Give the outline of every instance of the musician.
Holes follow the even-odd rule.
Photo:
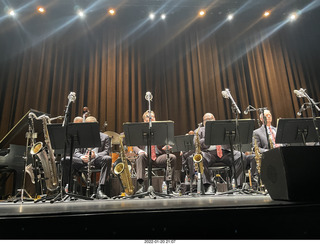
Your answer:
[[[76,148],[73,157],[72,167],[75,172],[79,171],[87,165],[89,161],[89,157],[91,157],[91,163],[97,168],[101,168],[99,183],[97,190],[97,194],[96,197],[100,199],[108,198],[109,197],[105,194],[106,190],[106,183],[109,182],[109,177],[111,168],[111,164],[112,160],[109,154],[111,150],[111,138],[107,135],[100,132],[101,147],[91,149],[91,155],[87,148]],[[65,186],[69,181],[69,177],[70,173],[68,164],[69,164],[70,158],[68,158],[67,162],[62,162],[63,174],[63,185]],[[85,122],[97,122],[96,117],[90,116],[86,118]],[[82,122],[82,116],[80,121],[75,118],[74,122]]]
[[[260,115],[260,120],[262,123],[261,127],[253,131],[252,146],[254,146],[255,140],[254,142],[255,138],[257,140],[257,144],[259,148],[260,153],[262,153],[269,150],[268,141],[272,144],[269,145],[273,148],[280,146],[281,145],[276,144],[275,141],[276,136],[277,128],[271,125],[272,123],[272,116],[270,111],[268,110],[264,110],[264,117],[262,112]],[[268,136],[270,138],[267,138],[267,136],[265,126],[265,120],[266,118],[266,124]],[[265,115],[265,119],[264,118]]]
[[[232,164],[232,157],[230,147],[229,145],[219,145],[217,146],[213,145],[209,146],[204,143],[205,140],[205,125],[207,121],[213,121],[216,119],[212,113],[206,113],[203,117],[203,124],[204,126],[199,128],[195,130],[195,135],[199,129],[200,148],[203,158],[203,164],[204,172],[202,176],[203,182],[205,189],[205,194],[214,194],[215,192],[214,181],[213,183],[211,173],[208,168],[213,166],[217,163],[222,163],[228,166],[230,166],[232,171],[234,171]],[[234,150],[234,156],[235,166],[237,181],[237,185],[241,185],[243,181],[243,174],[240,156],[241,156],[239,151]],[[193,154],[186,159],[186,163],[188,164],[189,171],[189,175],[190,179],[193,179],[195,173],[194,169]]]
[[[144,192],[144,184],[145,168],[148,167],[148,159],[147,150],[148,152],[147,146],[140,146],[138,147],[136,146],[132,148],[138,156],[135,162],[136,164],[136,173],[138,185],[138,189],[136,193],[140,193]],[[152,146],[151,151],[151,156],[152,166],[159,168],[167,168],[167,163],[166,146]],[[177,168],[177,160],[174,154],[169,153],[169,160],[171,165],[172,175],[172,185],[177,189],[180,183],[180,170],[176,170]],[[142,117],[144,122],[149,122],[149,111],[147,110]],[[156,121],[155,117],[155,113],[151,110],[151,121]]]

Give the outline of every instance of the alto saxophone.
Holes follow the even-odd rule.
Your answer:
[[[131,176],[128,165],[127,160],[125,156],[125,152],[122,140],[122,138],[120,135],[120,159],[117,160],[114,164],[114,170],[113,168],[114,174],[119,176],[126,195],[133,195],[134,191],[134,187],[132,181]]]
[[[43,127],[44,137],[46,145],[47,151],[45,149],[42,142],[38,142],[33,145],[30,151],[31,155],[37,155],[42,165],[44,175],[47,189],[50,191],[53,191],[57,189],[59,185],[58,182],[57,168],[56,168],[54,152],[51,146],[51,144],[47,127],[47,124],[51,122],[50,121],[49,117],[45,115],[42,115],[38,117],[33,113],[29,113],[29,117],[33,119],[42,120],[43,124]]]
[[[200,142],[199,134],[200,126],[199,126],[196,132],[195,137],[195,153],[193,157],[194,167],[195,167],[195,171],[199,172],[200,169],[200,173],[203,174],[203,158],[201,153]]]

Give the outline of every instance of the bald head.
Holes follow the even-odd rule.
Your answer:
[[[96,118],[92,116],[90,116],[86,118],[85,122],[98,122]]]
[[[74,118],[73,122],[76,123],[82,123],[83,122],[83,118],[79,116],[78,116]]]
[[[211,113],[206,113],[203,117],[203,124],[205,127],[205,123],[208,121],[214,121],[215,119],[214,115]]]

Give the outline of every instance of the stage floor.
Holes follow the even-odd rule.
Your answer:
[[[35,203],[31,201],[17,202],[0,202],[1,239],[134,239],[310,239],[320,239],[320,203],[312,202],[273,201],[269,195],[239,194],[233,194],[229,195],[210,195],[182,196],[167,198],[158,197],[154,199],[147,196],[143,198],[123,199],[84,200],[82,199],[52,203],[48,201]]]

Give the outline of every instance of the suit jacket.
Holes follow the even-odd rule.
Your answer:
[[[254,138],[255,139],[257,140],[257,144],[261,153],[262,153],[269,150],[268,145],[268,140],[266,134],[264,125],[261,126],[261,127],[253,131],[252,146],[253,148],[255,144]],[[276,131],[277,131],[276,127],[272,126],[271,127],[271,128],[274,132],[276,136]],[[269,131],[268,132],[269,134]]]
[[[94,151],[96,155],[96,158],[107,155],[109,155],[111,151],[111,138],[107,135],[103,133],[100,132],[100,134],[101,146],[99,147],[93,148],[92,151]],[[82,156],[84,156],[87,150],[87,148],[76,148],[74,154],[74,156],[79,158]]]

